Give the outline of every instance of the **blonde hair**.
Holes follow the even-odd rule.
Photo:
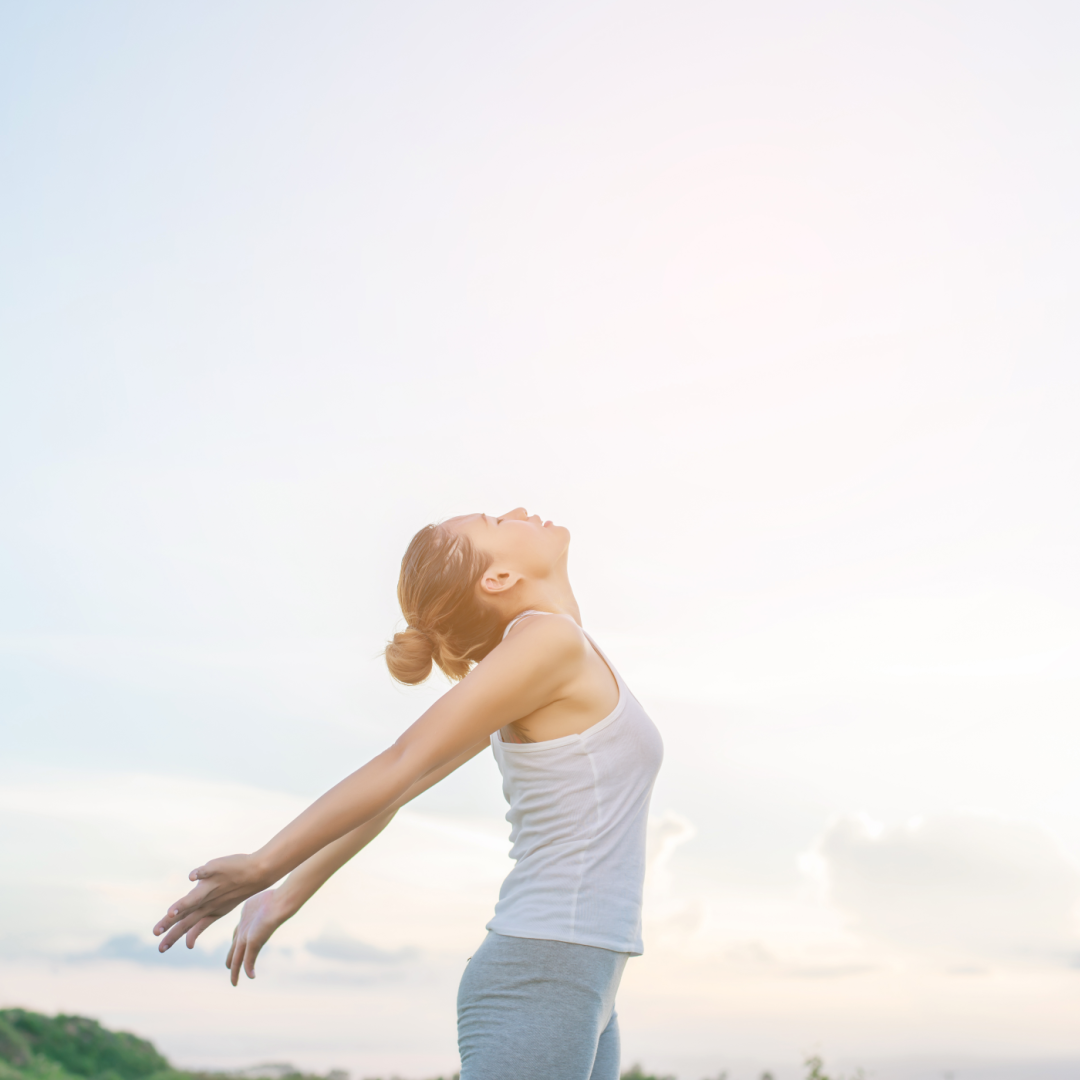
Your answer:
[[[476,588],[491,559],[473,545],[469,539],[441,526],[427,525],[413,537],[402,560],[398,589],[399,604],[408,625],[405,631],[396,633],[385,649],[385,660],[392,676],[399,682],[416,685],[428,677],[434,662],[450,679],[462,680],[474,664],[488,654],[501,640],[502,620],[497,612],[483,603]]]

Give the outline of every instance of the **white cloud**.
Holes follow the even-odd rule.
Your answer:
[[[319,937],[306,943],[307,951],[317,957],[346,963],[361,964],[396,965],[416,959],[419,954],[417,950],[408,947],[395,950],[386,950],[370,944],[350,935],[339,927],[327,927]]]
[[[848,815],[836,820],[819,839],[811,860],[823,874],[830,898],[848,917],[853,930],[903,949],[959,961],[974,959],[997,962],[1061,962],[1071,960],[1080,949],[1076,918],[1080,891],[1080,872],[1043,828],[1032,823],[976,814],[944,814],[889,828],[862,816]]]
[[[650,817],[647,835],[647,863],[645,889],[644,918],[650,933],[658,932],[666,936],[692,934],[700,928],[704,917],[704,909],[700,898],[685,896],[676,889],[670,864],[677,849],[697,836],[697,829],[688,818],[669,809],[661,814]]]

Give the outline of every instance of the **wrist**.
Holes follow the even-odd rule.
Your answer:
[[[290,886],[290,881],[287,879],[273,891],[272,907],[275,920],[280,924],[287,920],[297,913],[309,897],[295,886]]]
[[[284,871],[277,869],[275,861],[265,847],[254,852],[249,855],[253,886],[256,885],[259,892],[272,888],[277,881],[283,876]]]

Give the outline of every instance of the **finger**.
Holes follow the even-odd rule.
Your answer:
[[[254,939],[248,941],[245,953],[244,969],[249,979],[255,979],[255,962],[266,940],[264,937],[263,939]]]
[[[162,934],[188,913],[191,908],[197,906],[205,897],[210,888],[201,882],[194,889],[172,905],[167,913],[154,928],[155,936]]]
[[[229,865],[234,863],[239,856],[226,856],[228,857],[211,859],[207,863],[193,869],[188,876],[190,880],[195,881],[212,877],[225,870],[227,873]]]
[[[239,929],[239,923],[234,929],[228,952],[225,961],[225,965],[227,968],[231,968],[232,958],[236,945],[237,936]]]
[[[165,952],[191,928],[199,920],[200,916],[196,915],[189,915],[188,917],[175,924],[164,938],[159,945],[159,952]]]
[[[174,925],[180,916],[178,907],[175,904],[159,921],[154,927],[153,932],[155,936],[160,936]]]
[[[188,949],[192,949],[198,938],[204,930],[217,920],[217,916],[208,916],[201,919],[187,932],[186,939],[186,944]]]
[[[230,981],[234,987],[238,985],[239,974],[243,961],[246,943],[246,938],[240,938],[237,942],[237,946],[233,955],[230,973]]]

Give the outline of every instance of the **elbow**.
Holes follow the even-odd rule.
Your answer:
[[[392,779],[393,796],[387,807],[388,810],[398,805],[397,800],[415,783],[424,775],[428,768],[416,746],[410,746],[406,740],[399,739],[380,756],[384,759],[388,774]]]

